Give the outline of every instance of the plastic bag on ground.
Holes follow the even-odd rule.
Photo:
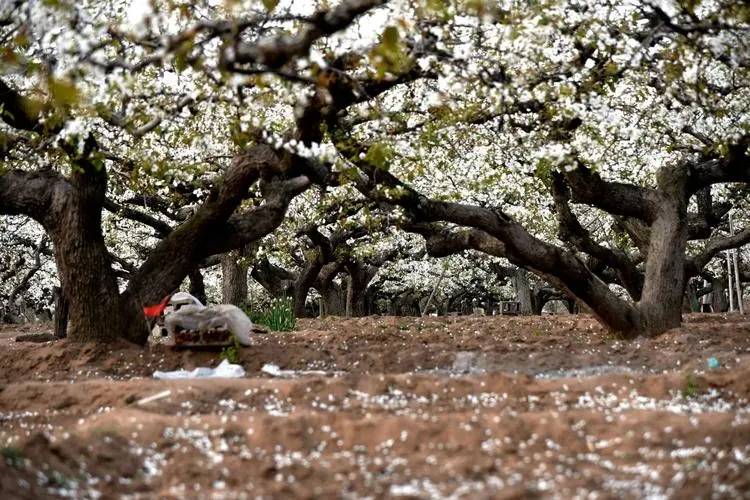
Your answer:
[[[184,330],[205,332],[212,329],[223,329],[229,331],[243,347],[252,345],[250,334],[253,327],[252,322],[243,311],[234,305],[226,304],[208,306],[186,305],[174,312],[167,315],[165,319],[165,325],[170,337],[174,339],[176,330],[180,329]]]
[[[178,379],[215,378],[240,378],[245,376],[246,372],[241,365],[229,363],[227,360],[223,360],[216,368],[198,367],[190,371],[182,369],[173,371],[155,371],[153,377],[157,379],[173,380]]]

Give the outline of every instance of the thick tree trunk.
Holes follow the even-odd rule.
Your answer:
[[[222,303],[235,305],[239,307],[244,307],[247,302],[248,291],[247,276],[249,267],[242,255],[238,252],[230,252],[225,254],[221,258],[222,280]]]
[[[662,197],[655,220],[651,226],[651,236],[645,270],[645,280],[641,297],[638,307],[640,314],[640,333],[650,337],[681,325],[683,300],[686,281],[685,264],[685,250],[688,236],[687,205],[688,197],[686,193],[684,174],[674,170],[661,171],[659,182]]]
[[[140,305],[130,294],[120,294],[116,278],[111,266],[110,256],[105,244],[101,226],[101,215],[106,187],[106,171],[88,156],[92,141],[87,141],[84,154],[74,158],[70,178],[65,178],[50,170],[35,172],[12,171],[0,176],[0,213],[23,213],[40,222],[53,242],[55,262],[63,289],[60,295],[68,301],[68,321],[67,337],[76,342],[105,342],[120,338],[143,343],[147,337],[148,331]],[[64,315],[59,313],[60,326],[57,331],[61,333]]]
[[[728,297],[726,293],[727,283],[727,279],[715,278],[711,282],[712,287],[711,296],[711,306],[714,313],[725,312],[728,308]]]
[[[532,315],[541,315],[543,310],[545,306],[549,301],[551,296],[549,292],[549,289],[538,283],[534,287],[531,295],[532,311]]]
[[[346,291],[341,286],[334,283],[334,280],[341,270],[341,264],[337,262],[332,262],[323,266],[318,276],[317,288],[320,295],[321,304],[320,313],[321,317],[330,316],[343,316],[345,313],[346,299]]]
[[[362,317],[367,315],[366,290],[362,287],[362,283],[350,276],[347,280],[347,303],[346,307],[347,313],[347,317]]]
[[[348,317],[362,317],[367,315],[367,287],[375,274],[368,266],[355,263],[347,266],[348,275],[347,282],[347,290],[346,309]]]
[[[321,295],[322,316],[345,316],[346,308],[347,289],[344,286],[334,283],[332,279],[322,283],[319,291]]]
[[[75,342],[87,342],[92,341],[107,342],[119,337],[140,343],[148,336],[148,330],[140,307],[126,295],[120,296],[116,280],[110,266],[108,254],[99,225],[100,212],[95,213],[76,207],[70,207],[64,214],[65,221],[58,230],[53,233],[53,239],[55,243],[55,258],[59,275],[65,289],[61,295],[68,297],[68,338]]]
[[[513,276],[513,284],[516,294],[516,301],[520,303],[519,313],[523,314],[531,314],[534,312],[532,306],[532,299],[530,285],[527,272],[524,268],[517,267]]]
[[[197,268],[189,274],[189,283],[190,281],[189,293],[199,300],[201,303],[206,304],[207,302],[207,298],[203,276],[201,271]]]
[[[61,287],[53,287],[54,305],[55,309],[54,314],[54,333],[57,338],[65,338],[67,335],[67,330],[69,310],[69,302]]]
[[[343,316],[345,311],[345,301],[344,292],[341,287],[330,281],[328,283],[324,283],[319,291],[321,298],[321,316]]]
[[[69,302],[68,338],[74,342],[107,341],[122,338],[141,343],[148,337],[148,330],[140,305],[128,294],[120,294],[102,231],[102,209],[106,184],[106,173],[89,160],[84,159],[73,164],[74,172],[71,177],[71,188],[64,197],[55,199],[56,206],[50,207],[55,217],[45,223],[54,245],[54,255],[63,291]]]
[[[688,312],[700,312],[701,308],[699,298],[698,298],[696,285],[693,281],[687,284],[685,295],[686,295],[684,303],[688,308]]]
[[[305,317],[305,310],[306,302],[309,291],[314,285],[323,266],[319,258],[316,258],[313,263],[309,264],[302,272],[295,282],[293,301],[293,309],[296,318]]]

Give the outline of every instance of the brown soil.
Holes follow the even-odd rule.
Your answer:
[[[248,374],[244,379],[153,380],[152,371],[217,365],[217,351],[174,351],[161,345],[145,349],[125,344],[110,346],[15,342],[15,335],[49,331],[46,325],[0,328],[0,498],[96,497],[167,498],[391,498],[471,498],[584,497],[597,492],[600,498],[687,497],[750,498],[750,322],[736,315],[690,315],[684,326],[655,339],[622,342],[603,331],[589,316],[543,317],[362,318],[301,321],[296,332],[259,335],[257,345],[241,350],[240,359]],[[298,373],[291,378],[273,378],[260,369],[269,362]],[[714,357],[721,367],[709,370],[707,360]]]

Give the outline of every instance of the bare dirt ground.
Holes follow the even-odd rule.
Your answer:
[[[153,380],[152,371],[217,365],[217,352],[173,351],[165,347],[71,345],[64,341],[38,344],[14,342],[17,334],[48,331],[48,325],[0,328],[0,498],[312,498],[699,498],[750,498],[750,321],[735,315],[690,315],[682,327],[653,340],[618,341],[585,315],[548,317],[361,318],[301,321],[296,332],[259,335],[257,345],[241,351],[241,362],[249,374],[243,379]],[[272,377],[260,369],[269,362],[295,372],[290,378]],[[719,368],[709,368],[708,359],[717,358]],[[156,394],[163,396],[150,402],[140,401]]]

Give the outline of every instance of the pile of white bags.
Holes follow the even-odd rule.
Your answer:
[[[174,340],[176,331],[184,330],[205,333],[211,330],[225,330],[231,333],[242,346],[252,346],[251,335],[253,325],[251,321],[241,309],[233,305],[227,304],[205,306],[199,305],[186,305],[173,312],[167,314],[165,318],[165,326],[170,337]]]

